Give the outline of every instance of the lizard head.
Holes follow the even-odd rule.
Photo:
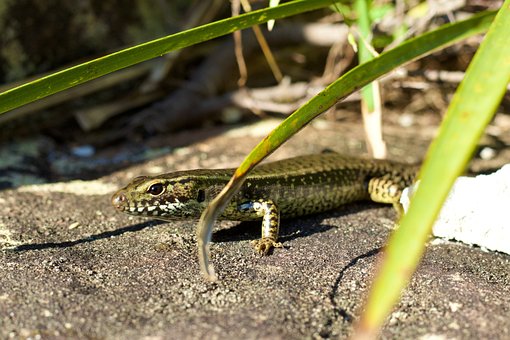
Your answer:
[[[201,183],[200,178],[194,178],[188,174],[176,173],[158,176],[141,176],[134,179],[126,186],[115,193],[111,199],[112,205],[119,211],[133,215],[144,216],[148,216],[161,219],[171,219],[198,218],[207,205],[206,191],[209,191],[205,183]]]

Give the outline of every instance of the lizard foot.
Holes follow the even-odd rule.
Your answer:
[[[251,243],[255,250],[262,256],[267,255],[272,248],[283,248],[283,247],[282,243],[276,241],[270,238],[266,237],[260,239],[251,241]]]

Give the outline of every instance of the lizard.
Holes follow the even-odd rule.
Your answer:
[[[283,246],[278,240],[280,218],[290,218],[327,211],[355,201],[370,200],[381,203],[393,204],[399,215],[403,212],[399,202],[403,189],[415,181],[419,166],[385,160],[366,159],[344,156],[337,153],[330,152],[320,154],[300,156],[259,165],[249,173],[239,192],[235,195],[218,219],[243,221],[262,220],[262,234],[260,239],[251,242],[258,253],[265,255],[273,248],[279,248]],[[198,169],[172,172],[154,176],[138,176],[111,197],[112,205],[119,211],[133,215],[149,217],[162,220],[198,219],[211,200],[217,195],[228,182],[236,169]]]

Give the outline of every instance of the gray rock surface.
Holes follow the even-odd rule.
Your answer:
[[[301,338],[347,338],[360,311],[395,216],[391,208],[368,203],[351,204],[340,210],[299,219],[283,221],[281,234],[287,249],[277,249],[271,256],[261,257],[254,254],[249,241],[259,236],[259,223],[220,222],[213,236],[212,255],[220,281],[214,284],[204,282],[198,271],[194,220],[164,223],[115,213],[109,202],[110,192],[132,177],[144,173],[186,168],[235,166],[260,137],[246,135],[240,130],[213,137],[154,160],[137,165],[94,181],[46,184],[0,191],[0,287],[0,338],[100,338],[117,339],[150,337],[155,339],[238,338],[294,339]],[[471,338],[510,339],[510,257],[451,242],[432,242],[415,276],[383,330],[383,338]],[[326,145],[343,150],[343,144],[355,146],[349,149],[354,154],[358,144],[346,142],[348,131],[339,142],[337,127],[329,131],[311,126],[272,159],[318,151]],[[414,153],[418,159],[424,147]]]

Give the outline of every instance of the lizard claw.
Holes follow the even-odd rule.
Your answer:
[[[251,241],[251,243],[254,248],[257,252],[258,253],[263,256],[268,254],[272,248],[283,248],[283,246],[281,242],[277,242],[273,239],[267,237]]]

